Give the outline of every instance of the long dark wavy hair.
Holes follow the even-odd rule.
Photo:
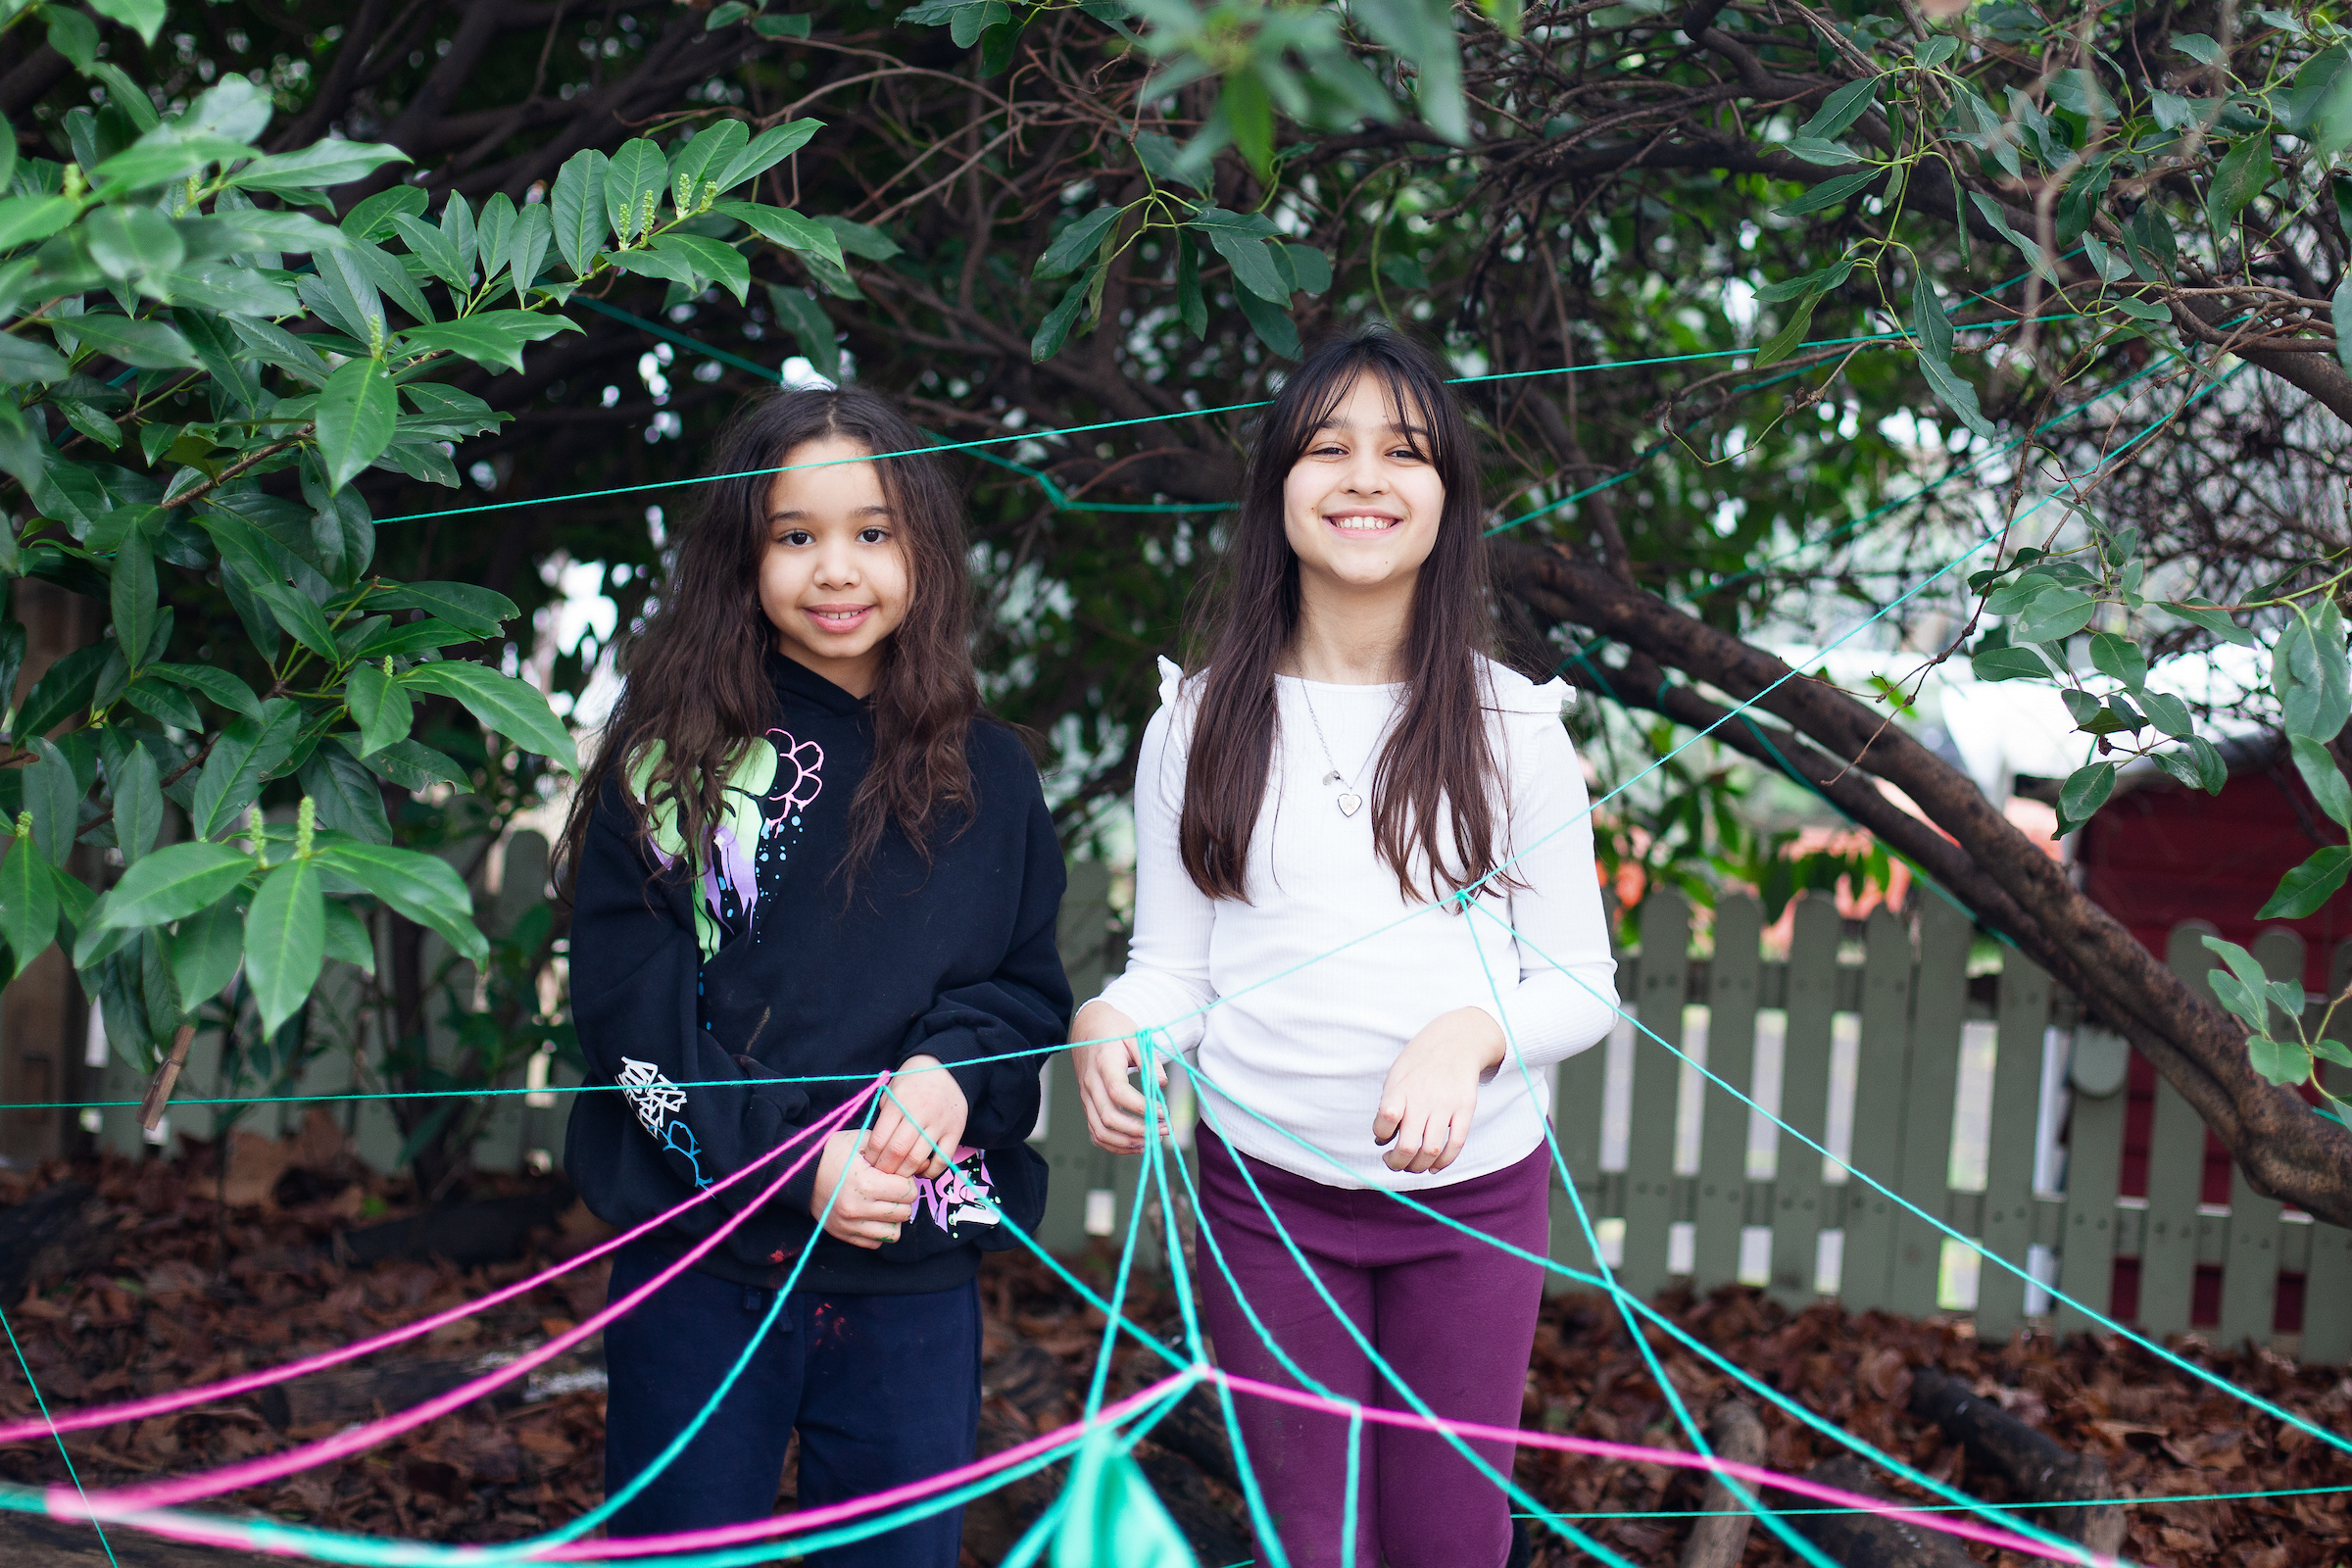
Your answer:
[[[1300,619],[1299,563],[1285,533],[1284,484],[1291,470],[1360,375],[1377,378],[1403,425],[1420,426],[1446,494],[1432,552],[1419,570],[1402,656],[1406,678],[1400,712],[1379,757],[1370,791],[1376,852],[1393,868],[1407,899],[1436,899],[1494,873],[1498,862],[1494,760],[1483,712],[1491,704],[1479,661],[1494,645],[1475,439],[1433,353],[1391,329],[1373,325],[1320,345],[1286,382],[1255,432],[1243,498],[1199,645],[1208,658],[1188,762],[1180,828],[1180,853],[1191,879],[1209,897],[1247,902],[1248,855],[1266,791],[1277,728],[1276,672],[1291,652]]]
[[[967,634],[968,595],[960,502],[923,435],[885,398],[858,388],[786,390],[749,404],[720,433],[702,513],[687,527],[655,613],[622,653],[624,685],[574,800],[564,836],[564,867],[575,867],[588,817],[611,780],[626,780],[660,747],[643,799],[624,787],[641,835],[650,835],[655,808],[669,806],[682,841],[702,854],[722,814],[724,780],[774,721],[775,696],[765,662],[778,635],[760,603],[758,574],[771,539],[768,500],[775,470],[807,443],[839,437],[889,457],[878,465],[896,540],[907,559],[908,602],[905,617],[886,642],[871,701],[874,759],[853,802],[843,870],[854,879],[893,821],[927,859],[933,831],[951,814],[967,820],[976,802],[965,743],[980,704]]]

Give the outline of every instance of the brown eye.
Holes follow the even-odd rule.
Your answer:
[[[806,530],[794,528],[785,530],[776,536],[775,543],[791,547],[805,546],[812,541],[812,535]]]
[[[869,526],[860,530],[858,536],[859,542],[869,545],[875,545],[886,541],[888,537],[887,531],[880,526]]]

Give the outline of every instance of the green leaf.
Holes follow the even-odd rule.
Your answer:
[[[367,758],[366,765],[373,772],[411,792],[423,792],[439,784],[448,784],[460,793],[469,793],[472,785],[467,771],[444,755],[412,739],[400,742]],[[337,735],[334,740],[348,752],[360,745],[357,736]]]
[[[33,842],[52,863],[63,863],[80,828],[80,806],[88,785],[76,774],[71,760],[53,741],[34,736],[27,743],[40,760],[23,770],[23,808],[32,813]]]
[[[1093,261],[1117,222],[1122,210],[1104,205],[1079,219],[1063,229],[1037,261],[1030,275],[1036,278],[1050,278],[1064,275]]]
[[[501,593],[472,584],[442,581],[421,581],[396,585],[390,591],[371,595],[368,601],[370,611],[417,610],[438,617],[482,638],[499,634],[505,622],[519,615],[519,609]]]
[[[144,44],[153,45],[166,18],[167,6],[164,0],[90,0],[91,7],[100,14],[136,31]]]
[[[1044,363],[1061,350],[1090,291],[1089,281],[1084,279],[1071,287],[1060,302],[1047,315],[1034,335],[1031,346],[1033,363]]]
[[[253,584],[253,591],[269,608],[278,624],[302,646],[332,664],[339,662],[339,655],[330,626],[320,609],[307,594],[278,582],[271,581]]]
[[[2117,772],[2113,762],[2098,762],[2078,769],[2068,777],[2061,791],[2059,809],[2062,833],[2088,820],[2105,802],[2112,792]]]
[[[604,186],[605,213],[612,233],[623,247],[640,237],[647,227],[644,197],[661,195],[666,177],[667,161],[652,141],[641,138],[626,142],[612,154],[608,165]]]
[[[471,897],[457,871],[438,857],[377,845],[335,844],[321,848],[314,859],[321,868],[348,878],[408,917],[438,932],[456,951],[479,963],[487,956],[488,943],[472,922]]]
[[[330,489],[336,491],[378,459],[394,435],[398,410],[395,386],[382,361],[352,359],[333,372],[319,394],[316,415],[318,447]]]
[[[49,947],[57,932],[58,905],[52,868],[28,837],[8,839],[5,859],[0,859],[0,936],[6,937],[9,953],[9,979],[15,980]]]
[[[1990,227],[2018,249],[2035,273],[2054,285],[2059,282],[2052,259],[2038,242],[2029,238],[2011,225],[1999,201],[1986,193],[1971,191],[1970,199]]]
[[[1176,299],[1179,316],[1188,331],[1197,339],[1204,338],[1207,324],[1207,309],[1200,272],[1200,251],[1192,236],[1180,231],[1177,238],[1178,249],[1176,282]]]
[[[716,173],[706,172],[705,178],[725,192],[762,173],[803,147],[825,122],[814,119],[798,119],[775,126],[755,137]]]
[[[2219,64],[2224,59],[2221,47],[2212,37],[2200,32],[2175,34],[2171,41],[2175,49],[2208,66]]]
[[[443,350],[492,368],[520,372],[523,368],[520,350],[524,344],[541,341],[562,331],[582,331],[579,325],[564,317],[541,312],[514,310],[482,311],[450,321],[410,328],[401,334],[402,343],[411,350]]]
[[[361,756],[370,755],[407,737],[413,724],[413,702],[406,690],[374,663],[359,663],[352,668],[348,686],[349,707],[361,727]]]
[[[462,261],[457,248],[440,229],[407,214],[396,214],[392,220],[394,228],[407,241],[410,252],[424,264],[428,271],[453,290],[463,293],[470,288],[469,272]]]
[[[573,739],[548,706],[545,696],[536,688],[469,661],[443,661],[419,665],[404,678],[411,688],[450,695],[464,705],[483,725],[568,769],[577,770],[578,760]]]
[[[164,812],[164,804],[155,758],[142,746],[132,746],[118,768],[110,769],[116,841],[126,865],[136,865],[152,850],[160,834]]]
[[[303,722],[302,710],[292,698],[275,698],[264,704],[261,719],[237,719],[214,739],[212,752],[199,777],[190,804],[191,829],[199,840],[211,840],[233,825],[258,796],[263,783],[290,759]]]
[[[2305,735],[2290,736],[2291,754],[2300,774],[2325,812],[2340,826],[2352,829],[2352,787],[2334,761],[2332,753],[2328,746]]]
[[[43,735],[70,717],[86,710],[99,674],[114,650],[102,645],[80,648],[57,660],[33,686],[17,712],[10,734],[21,742],[30,736]]]
[[[749,261],[733,246],[703,236],[679,233],[666,233],[653,241],[655,252],[675,255],[685,260],[698,280],[708,279],[723,286],[742,303],[747,300],[751,274]]]
[[[1878,78],[1865,78],[1847,84],[1829,94],[1814,117],[1798,129],[1799,135],[1827,140],[1840,135],[1875,106]]]
[[[1297,326],[1285,306],[1269,302],[1245,291],[1237,294],[1237,302],[1256,336],[1272,351],[1287,358],[1300,358],[1300,342]]]
[[[1804,161],[1821,167],[1838,168],[1858,162],[1859,155],[1850,147],[1842,143],[1815,137],[1795,136],[1784,144],[1784,150]]]
[[[2278,173],[2269,135],[2260,133],[2242,139],[2224,156],[2214,172],[2205,202],[2207,220],[2214,229],[2225,232],[2231,227],[2240,212],[2271,183]]]
[[[1275,259],[1295,290],[1319,296],[1330,288],[1334,275],[1330,260],[1324,253],[1311,247],[1286,242],[1277,242],[1270,246]]]
[[[900,254],[901,247],[879,228],[856,222],[835,215],[822,215],[814,220],[832,232],[843,251],[872,261],[887,261]]]
[[[840,347],[834,327],[817,301],[802,288],[771,284],[768,288],[769,298],[780,322],[788,327],[814,370],[828,380],[838,382],[840,375]]]
[[[2254,1034],[2248,1040],[2250,1062],[2259,1075],[2278,1086],[2293,1086],[2304,1082],[2310,1075],[2312,1066],[2310,1053],[2299,1043],[2278,1040],[2262,1034]]]
[[[750,130],[744,122],[729,119],[703,127],[671,150],[667,170],[667,183],[674,204],[682,211],[690,211],[698,205],[702,186],[715,170],[723,170],[748,143]]]
[[[760,36],[774,38],[781,37],[806,38],[810,35],[812,18],[806,15],[764,15],[755,19],[752,24],[754,32]]]
[[[2098,604],[2085,594],[2061,584],[2040,589],[2029,602],[2011,632],[2013,642],[2045,643],[2062,641],[2083,629],[2095,615]]]
[[[341,832],[367,843],[385,844],[391,841],[392,831],[374,773],[341,748],[319,747],[299,769],[301,788],[316,804],[318,825]]]
[[[262,713],[261,703],[243,680],[226,670],[215,666],[160,663],[149,666],[148,673],[204,695],[222,707],[245,717],[259,719]]]
[[[2290,736],[2304,736],[2322,742],[2332,741],[2352,718],[2352,660],[2348,660],[2341,614],[2329,599],[2314,616],[2298,606],[2294,617],[2285,624],[2273,652],[2273,687],[2280,702],[2282,725]]]
[[[2089,652],[2093,665],[2102,672],[2120,681],[2130,690],[2138,691],[2144,683],[2148,667],[2144,653],[2136,642],[2113,633],[2102,632],[2092,635]]]
[[[2267,991],[2268,975],[2261,965],[2246,949],[2212,935],[2201,936],[2201,945],[2220,957],[2239,983],[2248,989],[2250,995],[2260,999]],[[2263,1026],[2263,1015],[2256,1011],[2247,1015],[2252,1026],[2258,1029]]]
[[[550,210],[557,249],[576,277],[586,278],[608,234],[605,195],[609,161],[601,151],[586,149],[572,156],[561,169],[547,204]]]
[[[2229,612],[2217,607],[2192,602],[2165,604],[2164,608],[2205,629],[2225,642],[2239,646],[2253,647],[2257,639],[2250,630],[2237,626],[2230,617]]]
[[[232,979],[243,956],[243,914],[234,901],[222,901],[180,920],[175,931],[166,941],[166,953],[182,1005],[191,1009],[219,995]]]
[[[319,190],[357,180],[388,162],[411,163],[411,157],[393,145],[330,139],[291,152],[260,158],[240,169],[225,181],[230,187],[293,193]]]
[[[111,607],[116,638],[130,668],[138,669],[157,624],[158,587],[150,547],[143,533],[134,529],[125,536],[116,556],[111,576]]]
[[[2194,733],[2194,722],[2184,703],[2173,694],[2137,689],[2141,708],[2161,732],[2174,739],[2184,739]]]
[[[1996,436],[1995,428],[1983,413],[1975,387],[1960,376],[1947,361],[1933,358],[1923,353],[1919,361],[1923,373],[1943,403],[1976,434],[1988,441]]]
[[[1758,349],[1751,363],[1751,368],[1763,368],[1786,359],[1798,347],[1810,325],[1812,316],[1822,297],[1819,292],[1807,294],[1797,302],[1779,330]]]
[[[538,282],[549,250],[554,241],[552,221],[546,204],[531,204],[518,213],[509,250],[509,275],[518,295]]]
[[[142,927],[186,918],[229,896],[255,867],[251,856],[228,844],[189,841],[155,850],[132,864],[108,895],[97,925],[112,929]]]
[[[35,196],[27,195],[0,201],[0,252],[50,237],[71,223],[80,211],[80,204],[74,199],[62,196]]]
[[[306,1004],[323,964],[325,914],[320,873],[317,860],[296,858],[269,872],[255,894],[245,921],[245,970],[266,1034],[271,1034]]]
[[[839,268],[843,257],[841,240],[832,228],[808,219],[794,210],[748,202],[724,202],[714,205],[712,212],[744,222],[764,238],[791,250],[813,254]]]
[[[85,348],[93,348],[134,368],[146,369],[196,368],[202,365],[188,341],[175,327],[157,319],[135,319],[110,314],[89,314],[62,322]]]
[[[324,950],[326,957],[352,964],[372,977],[375,971],[374,945],[365,922],[349,906],[338,901],[330,900],[325,903]]]
[[[88,215],[80,229],[91,258],[108,277],[118,282],[129,282],[152,273],[167,272],[178,268],[185,259],[185,246],[177,229],[161,212],[139,207],[106,207]]]

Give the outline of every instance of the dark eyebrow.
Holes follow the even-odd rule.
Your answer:
[[[809,515],[806,511],[799,509],[784,509],[769,514],[767,519],[771,523],[801,519]],[[891,514],[890,508],[881,504],[854,509],[850,515],[854,517],[881,516],[888,517]]]
[[[1387,427],[1389,434],[1404,436],[1420,444],[1426,444],[1429,439],[1429,431],[1423,427],[1412,424],[1392,424]],[[1335,417],[1327,417],[1317,423],[1309,437],[1326,431],[1352,430],[1353,426],[1344,424]]]

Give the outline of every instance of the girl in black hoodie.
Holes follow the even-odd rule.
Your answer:
[[[1070,998],[1054,943],[1063,865],[1033,762],[1010,731],[982,718],[968,648],[960,507],[923,437],[883,398],[849,389],[785,391],[751,407],[721,440],[707,513],[686,535],[579,795],[566,836],[572,902],[569,965],[574,1020],[597,1091],[581,1094],[569,1126],[565,1168],[594,1212],[616,1227],[642,1223],[769,1152],[890,1070],[893,1089],[867,1130],[834,1132],[813,1163],[710,1254],[609,1330],[608,1494],[645,1472],[714,1393],[791,1279],[791,1295],[741,1377],[690,1444],[610,1521],[612,1538],[650,1536],[765,1517],[772,1511],[789,1438],[800,1433],[799,1504],[832,1502],[936,1474],[972,1458],[979,1406],[978,1255],[1043,1212],[1045,1163],[1024,1144],[1039,1111],[1040,1051],[1065,1040]],[[632,1290],[756,1197],[757,1179],[739,1184],[615,1256],[612,1296]],[[808,1558],[811,1563],[951,1568],[958,1556],[959,1509]]]

